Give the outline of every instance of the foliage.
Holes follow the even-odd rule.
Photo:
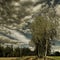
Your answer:
[[[38,56],[42,56],[40,55],[44,56],[44,55],[48,53],[46,52],[50,52],[50,40],[51,40],[55,39],[53,38],[56,37],[57,33],[56,28],[56,24],[51,20],[46,19],[46,17],[40,16],[38,16],[32,24],[31,27],[32,36],[32,40],[35,44],[37,48],[38,52]]]
[[[58,51],[57,51],[53,53],[52,52],[51,56],[60,56],[60,52]]]

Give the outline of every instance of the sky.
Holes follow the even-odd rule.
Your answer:
[[[60,40],[54,40],[51,42],[55,44],[51,46],[51,52],[59,51],[60,53]]]

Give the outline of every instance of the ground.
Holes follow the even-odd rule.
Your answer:
[[[43,58],[38,59],[37,57],[33,56],[26,56],[21,58],[19,57],[2,57],[4,58],[0,57],[0,60],[43,60]],[[50,56],[49,58],[48,56],[48,60],[60,60],[60,56]]]

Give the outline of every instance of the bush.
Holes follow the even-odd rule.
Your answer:
[[[57,51],[52,54],[50,55],[53,56],[60,56],[60,52]]]

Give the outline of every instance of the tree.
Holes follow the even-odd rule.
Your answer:
[[[4,51],[5,55],[5,57],[11,57],[12,56],[13,58],[13,47],[11,46],[12,47],[7,46]]]
[[[20,49],[19,47],[18,47],[14,49],[14,56],[16,57],[20,57],[21,54]]]
[[[60,52],[59,51],[55,51],[57,52],[53,53],[54,56],[60,56]]]
[[[4,56],[2,57],[4,57],[5,53],[4,54],[4,49],[0,44],[0,57]]]
[[[50,51],[50,40],[53,40],[54,36],[55,38],[57,33],[56,30],[57,25],[53,22],[53,20],[49,19],[49,20],[44,16],[38,16],[35,20],[31,25],[32,39],[32,40],[35,44],[38,49],[38,56],[45,56],[46,57],[47,56],[47,52]],[[50,16],[50,18],[51,18],[51,17]],[[54,21],[55,21],[56,20],[54,20]]]

